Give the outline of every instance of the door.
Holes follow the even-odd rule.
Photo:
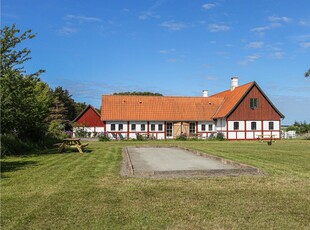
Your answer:
[[[172,133],[173,135],[173,126],[172,122],[167,122],[166,125],[166,137],[168,138],[172,138],[173,137]]]

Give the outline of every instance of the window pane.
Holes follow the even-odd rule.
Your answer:
[[[274,128],[274,122],[269,122],[269,130],[273,130]]]
[[[136,124],[131,124],[131,130],[134,131],[136,130]]]
[[[111,130],[114,131],[115,129],[115,124],[111,124]]]
[[[201,130],[204,131],[206,130],[206,125],[204,124],[201,125]]]
[[[122,131],[123,129],[123,124],[119,124],[119,131]]]
[[[208,131],[212,131],[213,129],[213,125],[211,124],[209,124],[208,129]]]
[[[195,134],[195,123],[190,123],[190,131],[189,129],[190,133],[191,134]]]
[[[171,137],[172,135],[172,123],[167,123],[166,126],[166,133],[167,137]]]
[[[145,131],[145,124],[141,124],[141,131]]]
[[[258,98],[250,98],[250,108],[254,109],[258,108]]]
[[[234,130],[239,130],[239,122],[234,122]]]
[[[256,130],[256,122],[251,122],[251,130]]]
[[[151,124],[151,131],[155,131],[155,124]]]
[[[158,125],[158,130],[161,131],[163,130],[163,125],[161,124]]]

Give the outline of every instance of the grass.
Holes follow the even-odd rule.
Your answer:
[[[179,141],[133,142],[98,142],[90,143],[89,148],[91,152],[83,154],[70,152],[59,154],[55,152],[36,154],[30,156],[6,157],[1,160],[1,223],[2,229],[309,229],[310,223],[309,217],[310,213],[310,141],[291,140],[289,141],[279,141],[271,146],[257,142]],[[269,175],[264,177],[249,176],[185,179],[157,179],[123,178],[119,176],[119,172],[121,157],[121,147],[129,145],[145,145],[177,145],[190,148],[255,166],[265,171]]]

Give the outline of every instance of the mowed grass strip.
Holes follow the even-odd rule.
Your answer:
[[[147,142],[125,142],[94,143],[89,144],[90,152],[82,154],[74,152],[35,155],[20,157],[8,157],[1,160],[1,226],[5,229],[141,229],[309,229],[310,198],[310,141],[279,141],[271,146],[257,142],[163,141]],[[145,145],[182,146],[255,166],[264,170],[268,175],[263,177],[251,176],[179,179],[157,179],[123,178],[119,176],[119,171],[121,159],[121,148],[128,145]]]

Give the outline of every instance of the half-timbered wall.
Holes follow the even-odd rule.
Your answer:
[[[255,85],[247,94],[237,107],[227,119],[227,139],[234,140],[252,140],[257,139],[259,135],[272,135],[278,139],[281,137],[280,124],[280,115],[275,110],[264,96]],[[257,98],[257,107],[251,108],[250,102],[251,98]],[[273,124],[273,128],[269,129],[269,124],[271,121]],[[235,129],[234,124],[236,122],[238,122],[238,129]],[[256,125],[253,128],[253,123]]]

